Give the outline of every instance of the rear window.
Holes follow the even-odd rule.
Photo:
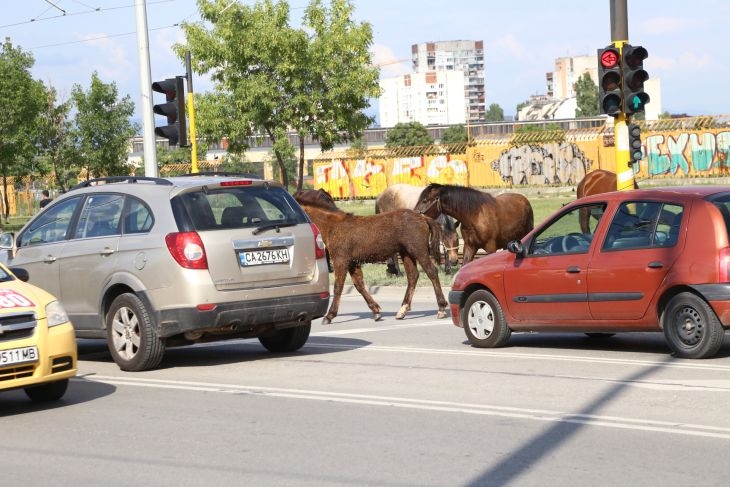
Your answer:
[[[177,196],[189,218],[194,230],[205,230],[247,228],[254,228],[264,225],[280,224],[289,225],[309,222],[306,215],[296,201],[283,188],[258,186],[231,186],[185,193]]]
[[[730,193],[725,193],[708,200],[717,207],[723,217],[728,235],[730,241]]]

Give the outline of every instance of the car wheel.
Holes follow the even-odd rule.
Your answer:
[[[662,324],[665,337],[674,354],[679,357],[696,359],[707,358],[715,355],[722,345],[724,337],[724,330],[719,320],[709,304],[695,294],[684,292],[673,297],[662,314]]]
[[[499,347],[505,344],[511,334],[511,330],[507,326],[501,306],[497,299],[489,291],[479,290],[472,293],[468,298],[462,311],[462,320],[467,338],[473,346],[481,348],[492,348]]]
[[[40,385],[27,387],[23,390],[31,400],[35,402],[49,402],[59,400],[65,393],[67,389],[69,381],[68,379],[63,379],[63,380],[47,383]]]
[[[164,341],[159,338],[154,328],[151,316],[143,303],[135,294],[125,293],[115,298],[106,317],[107,336],[109,349],[114,360],[123,371],[142,371],[157,367],[161,361],[165,350]]]
[[[268,351],[276,353],[282,353],[293,352],[300,349],[307,342],[311,328],[311,321],[305,325],[297,326],[273,331],[264,336],[259,337],[260,342]]]

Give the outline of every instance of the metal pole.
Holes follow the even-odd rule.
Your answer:
[[[185,57],[187,84],[187,97],[188,115],[191,150],[191,173],[198,173],[197,146],[195,120],[193,89],[191,62],[191,56],[188,50]]]
[[[635,176],[630,161],[630,153],[628,129],[628,117],[622,105],[620,114],[616,118],[614,126],[615,154],[615,158],[617,181],[617,190],[629,190],[634,188]],[[621,59],[623,55],[623,46],[628,43],[628,27],[627,0],[610,0],[610,12],[611,36],[614,47],[618,49]]]
[[[140,73],[141,93],[141,111],[143,122],[143,137],[145,176],[158,177],[156,154],[156,142],[154,130],[154,116],[152,106],[151,76],[146,8],[146,0],[135,0],[136,16],[137,43]]]

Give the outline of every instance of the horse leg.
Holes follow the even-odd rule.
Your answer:
[[[441,319],[446,317],[446,310],[448,303],[444,296],[440,282],[438,271],[438,267],[434,266],[431,260],[427,258],[423,259],[423,258],[418,261],[431,281],[433,286],[437,301],[438,309],[437,317]]]
[[[397,255],[391,255],[387,260],[386,265],[387,263],[387,268],[386,272],[388,275],[399,276],[400,272]]]
[[[401,252],[401,256],[407,279],[407,288],[400,308],[396,315],[397,320],[403,319],[411,307],[412,298],[415,291],[416,284],[419,276],[416,263],[410,255]],[[427,262],[431,263],[430,257],[426,257]]]
[[[344,286],[345,277],[347,272],[346,267],[340,263],[335,262],[334,268],[335,280],[333,288],[333,299],[327,314],[323,317],[322,324],[327,325],[331,324],[333,318],[337,316],[340,301]]]
[[[472,261],[476,252],[476,248],[474,247],[469,243],[469,244],[465,243],[464,245],[463,254],[463,265],[466,265],[467,263]]]
[[[362,269],[360,265],[352,265],[349,270],[352,282],[355,287],[362,296],[373,313],[373,319],[376,321],[380,321],[382,317],[381,312],[381,308],[377,302],[375,301],[367,290],[364,282]]]

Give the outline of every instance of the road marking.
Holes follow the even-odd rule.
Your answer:
[[[142,387],[219,393],[322,401],[385,407],[390,407],[487,416],[494,416],[539,421],[568,423],[680,435],[726,439],[730,440],[730,428],[707,425],[612,416],[581,414],[541,409],[510,407],[492,405],[416,399],[401,397],[343,393],[323,391],[228,384],[97,375],[87,375],[71,379],[75,381],[86,380],[118,386]]]

